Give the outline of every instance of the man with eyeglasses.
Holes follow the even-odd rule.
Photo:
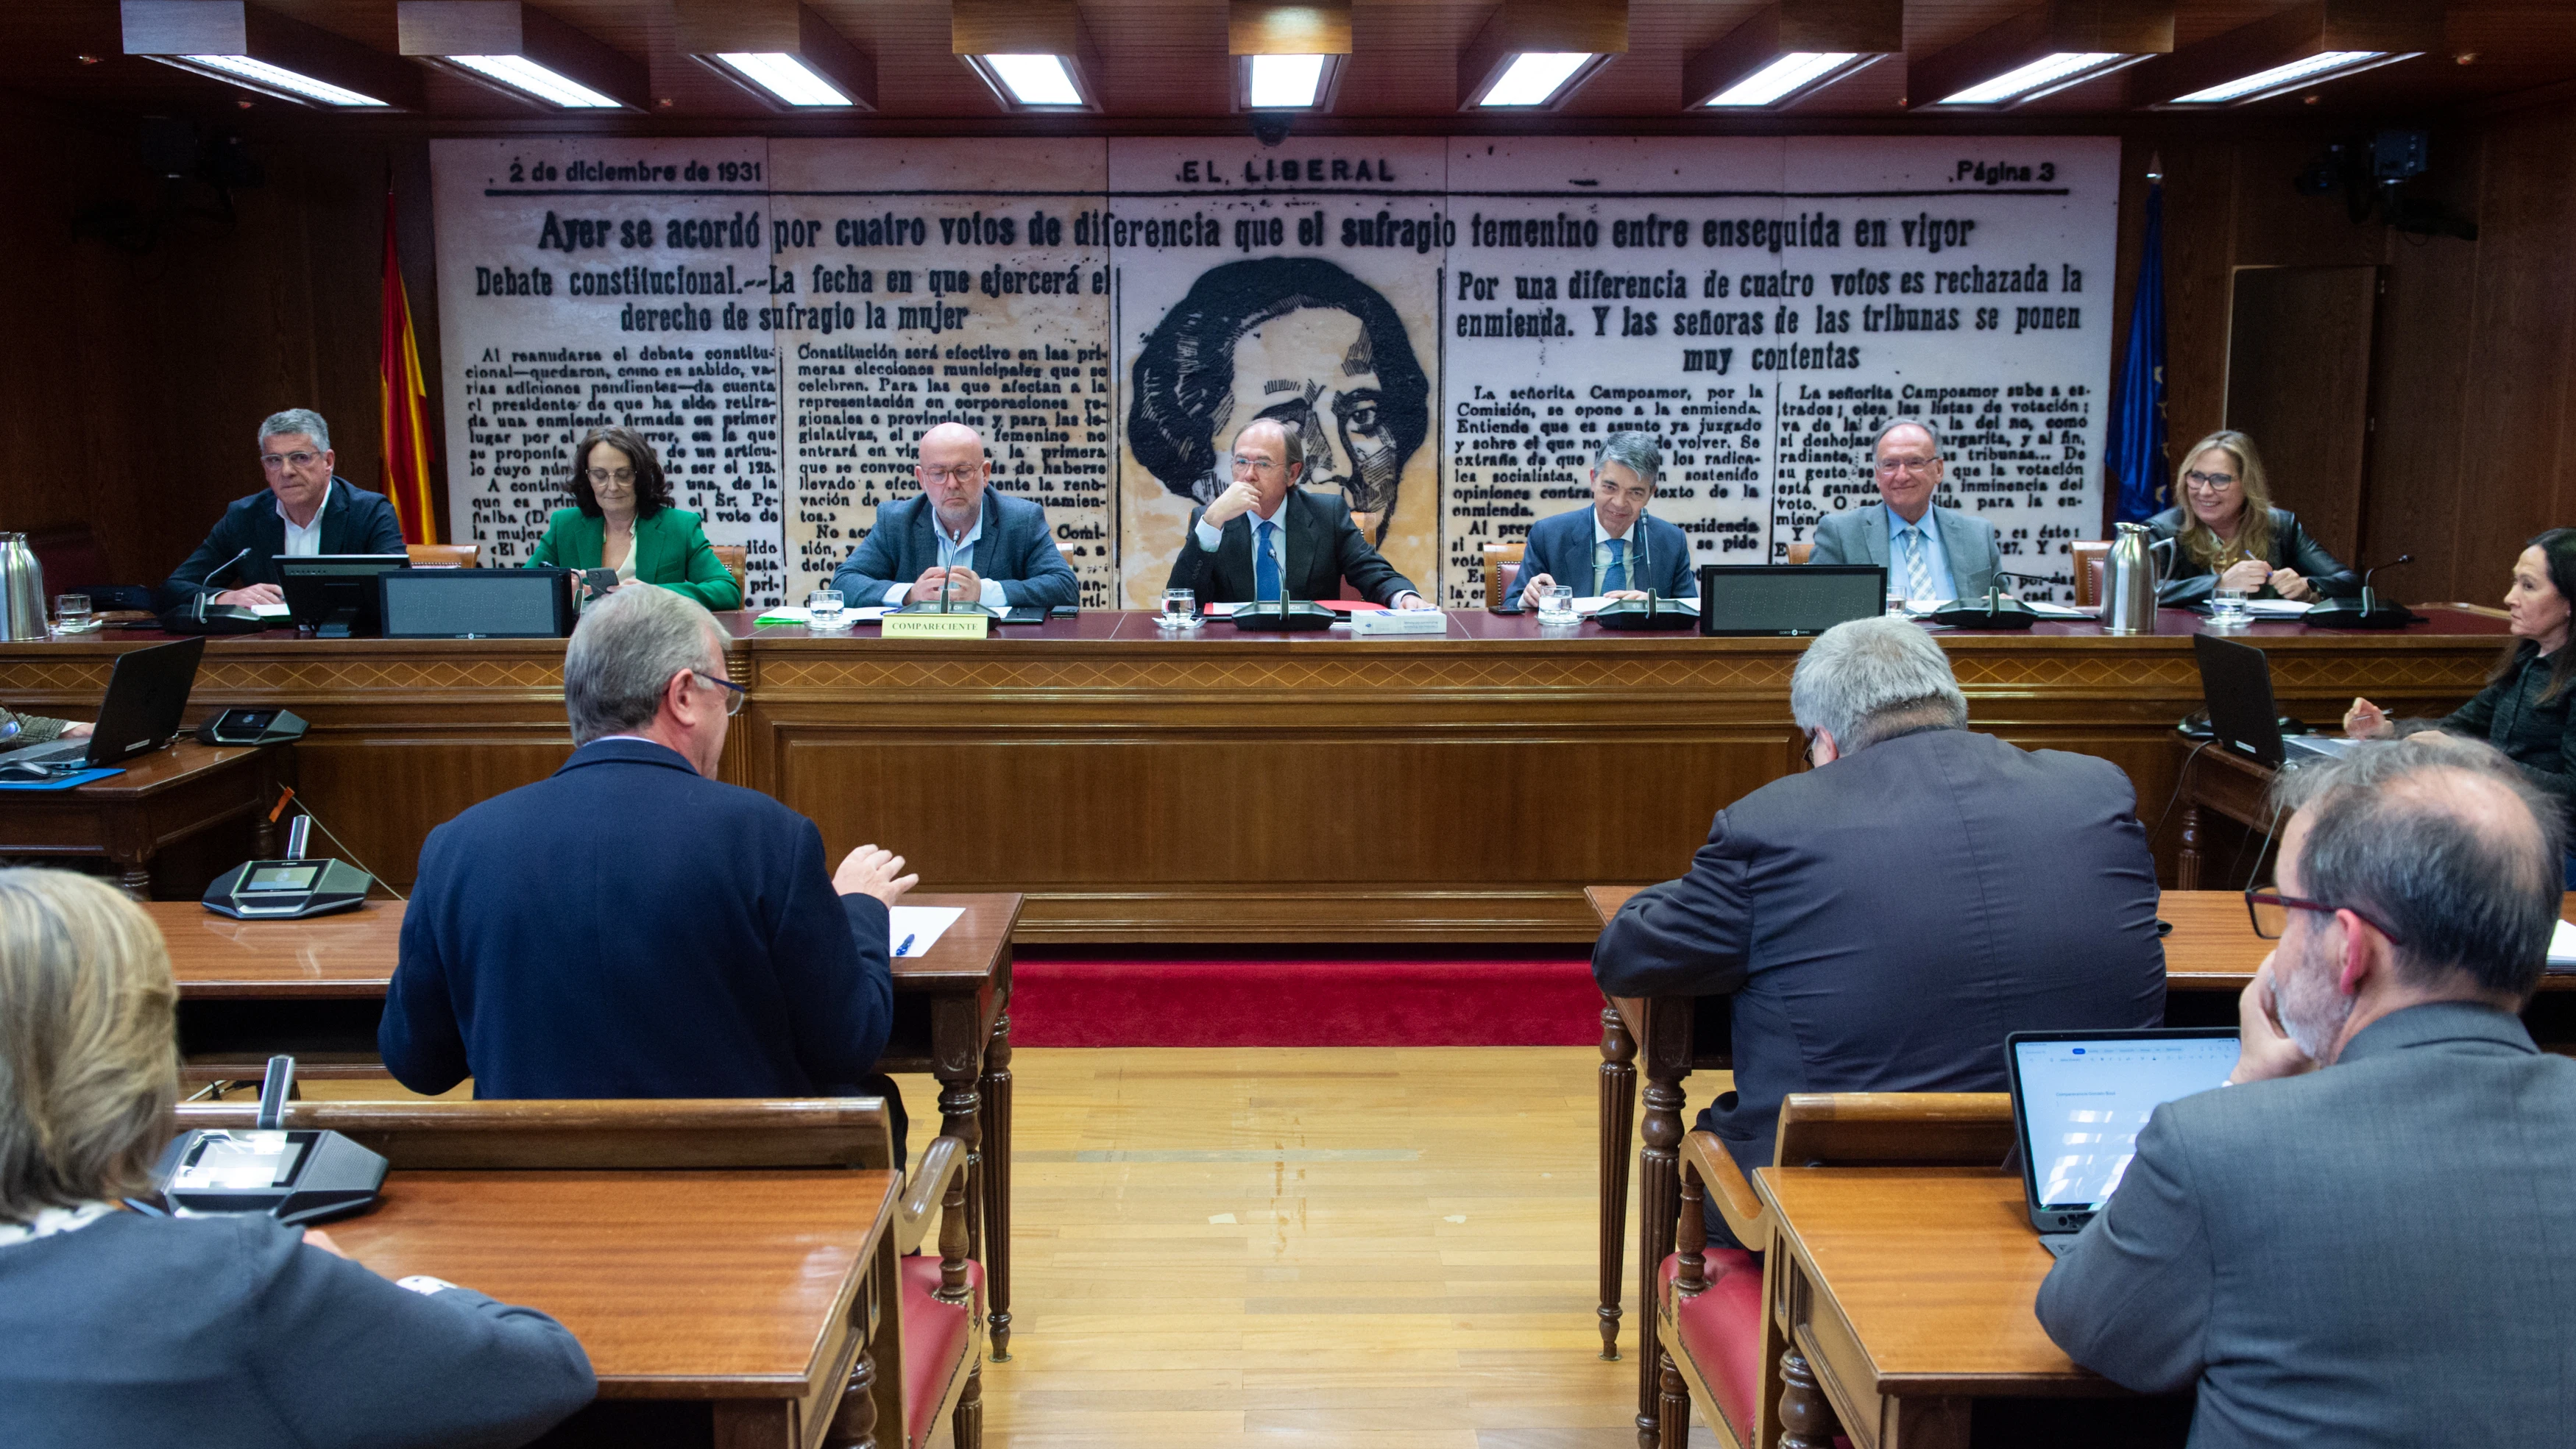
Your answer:
[[[980,604],[998,611],[1017,606],[1043,609],[1077,604],[1077,578],[1052,538],[1042,506],[1036,500],[1006,495],[991,486],[983,438],[972,428],[954,421],[933,425],[919,440],[914,474],[921,491],[914,497],[879,507],[874,525],[834,574],[830,585],[853,607],[948,601]]]
[[[1585,597],[1644,598],[1650,588],[1664,598],[1696,598],[1689,540],[1678,527],[1645,513],[1656,488],[1662,457],[1652,435],[1634,431],[1613,433],[1600,443],[1589,477],[1594,501],[1591,506],[1547,518],[1531,528],[1517,578],[1523,608],[1537,608],[1541,589],[1563,583]]]
[[[801,1097],[886,1094],[897,1108],[897,1151],[903,1142],[899,1098],[874,1065],[891,1025],[889,907],[916,882],[900,856],[863,844],[830,872],[817,826],[769,796],[714,779],[740,691],[727,677],[724,638],[703,606],[665,588],[617,589],[586,610],[567,648],[564,683],[575,751],[551,777],[475,804],[432,832],[424,846],[378,1039],[388,1070],[410,1089],[436,1095],[471,1077],[478,1098]]]
[[[2571,1345],[2576,1331],[2576,1063],[2539,1051],[2517,1014],[2538,986],[2560,907],[2561,815],[2492,747],[2469,742],[2439,753],[2380,743],[2280,776],[2277,803],[2294,812],[2282,837],[2276,888],[2248,892],[2257,931],[2279,942],[2241,998],[2241,1056],[2227,1087],[2165,1103],[2150,1115],[2115,1192],[2040,1287],[2038,1320],[2076,1362],[2142,1393],[2198,1392],[2190,1443],[2198,1449],[2245,1445],[2565,1444],[2571,1429]]]
[[[1886,565],[1889,591],[1919,605],[1983,596],[1995,583],[2001,564],[1994,526],[1981,517],[1938,506],[1933,501],[1943,481],[1945,465],[1937,432],[1929,422],[1901,417],[1884,424],[1873,444],[1873,469],[1880,505],[1826,513],[1816,524],[1809,564]]]
[[[1273,418],[1260,418],[1239,430],[1231,452],[1232,483],[1210,503],[1194,509],[1166,588],[1192,590],[1200,603],[1336,598],[1345,579],[1364,599],[1395,609],[1433,608],[1379,553],[1356,526],[1344,494],[1308,491],[1296,485],[1305,468],[1301,437]]]
[[[175,604],[210,593],[213,603],[243,606],[283,602],[277,557],[352,554],[404,554],[406,544],[396,512],[386,496],[360,489],[334,474],[335,458],[325,421],[314,411],[298,408],[275,413],[260,424],[257,446],[268,489],[231,503],[203,543],[169,577],[163,587],[164,603]]]

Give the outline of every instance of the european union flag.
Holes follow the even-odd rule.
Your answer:
[[[2121,521],[2143,521],[2166,506],[2170,479],[2166,451],[2166,350],[2161,243],[2161,178],[2151,178],[2145,209],[2145,234],[2126,348],[2109,425],[2106,465],[2120,492],[2115,517]]]

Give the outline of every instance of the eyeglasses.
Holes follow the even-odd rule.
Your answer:
[[[1259,473],[1275,472],[1281,470],[1282,464],[1271,459],[1240,454],[1236,454],[1231,459],[1232,467],[1239,471],[1249,471]]]
[[[636,473],[632,468],[612,469],[592,468],[587,471],[586,477],[594,486],[612,482],[631,485],[635,481]]]
[[[747,689],[727,679],[698,670],[692,670],[693,674],[698,678],[729,692],[726,710],[727,717],[738,715],[747,697]]]
[[[1916,473],[1927,471],[1939,463],[1941,459],[1936,455],[1928,458],[1884,458],[1876,460],[1876,471],[1882,474],[1893,474],[1901,472]]]
[[[916,470],[918,476],[925,482],[962,482],[971,481],[981,469],[981,465],[973,465],[937,468],[917,465]]]
[[[2254,931],[2262,939],[2279,940],[2285,930],[2290,912],[2296,910],[2312,911],[2331,915],[2339,910],[2351,910],[2353,914],[2389,940],[2392,945],[2402,946],[2405,942],[2373,917],[2354,908],[2283,895],[2276,892],[2247,888],[2244,894]]]
[[[289,467],[300,469],[308,467],[317,461],[320,455],[310,451],[295,451],[281,455],[263,454],[260,460],[264,469],[274,471]]]
[[[2222,492],[2237,482],[2236,475],[2225,473],[2214,474],[2193,470],[2184,475],[2188,486],[2198,491],[2214,493]]]

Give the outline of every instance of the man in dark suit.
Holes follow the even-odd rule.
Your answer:
[[[1876,564],[1888,567],[1888,588],[1920,604],[1984,596],[2002,566],[1993,525],[1981,517],[1937,506],[1932,501],[1946,474],[1937,433],[1928,422],[1897,418],[1881,429],[1873,447],[1874,471],[1882,504],[1824,516],[1815,527],[1810,564]]]
[[[1301,438],[1274,419],[1261,418],[1238,431],[1231,458],[1234,482],[1211,502],[1193,510],[1186,535],[1174,563],[1166,588],[1192,590],[1200,603],[1278,600],[1284,584],[1287,599],[1307,600],[1336,597],[1345,578],[1366,599],[1392,608],[1430,608],[1411,582],[1389,565],[1354,524],[1344,495],[1309,492],[1296,486],[1305,466]]]
[[[1571,586],[1578,597],[1645,598],[1649,589],[1666,598],[1695,597],[1688,539],[1677,526],[1645,514],[1660,472],[1661,454],[1652,437],[1636,431],[1611,434],[1599,447],[1589,476],[1595,502],[1589,507],[1553,516],[1532,526],[1517,576],[1523,608],[1536,608],[1540,590],[1552,584]]]
[[[2053,1268],[2035,1303],[2041,1325],[2079,1363],[2140,1392],[2197,1391],[2193,1449],[2270,1445],[2566,1444],[2576,1415],[2576,1152],[2576,1062],[2539,1052],[2516,1014],[2539,984],[2560,901],[2561,814],[2489,746],[2460,740],[2435,749],[2391,741],[2282,775],[2282,805],[2296,810],[2282,836],[2276,890],[2256,897],[2256,919],[2279,944],[2241,1000],[2241,1058],[2228,1086],[2156,1108],[2112,1197]]]
[[[334,474],[335,456],[323,418],[309,409],[291,409],[271,416],[261,424],[257,441],[269,488],[231,503],[203,543],[163,584],[165,602],[176,603],[211,593],[216,604],[243,605],[283,602],[277,557],[334,554],[403,554],[407,546],[395,510],[386,496],[360,489]]]
[[[1791,706],[1816,768],[1766,784],[1721,813],[1686,877],[1641,891],[1612,920],[1593,951],[1595,978],[1610,995],[1732,994],[1734,1085],[1699,1118],[1747,1172],[1771,1165],[1780,1101],[1794,1091],[2005,1091],[2004,1036],[2016,1030],[2154,1027],[2162,1022],[2165,982],[2155,870],[2126,774],[2099,757],[2023,749],[1967,729],[1967,707],[1943,652],[1918,625],[1876,617],[1842,624],[1819,636],[1793,671]]]
[[[880,507],[874,526],[834,574],[831,585],[852,607],[938,601],[944,589],[953,601],[976,603],[998,610],[1014,606],[1047,608],[1077,603],[1077,578],[1055,545],[1039,502],[1003,495],[988,484],[989,466],[980,434],[964,424],[946,421],[926,431],[918,444],[915,474],[922,492],[914,498]]]
[[[430,834],[401,933],[399,960],[379,1030],[380,1049],[394,1077],[417,1092],[441,1093],[471,1075],[479,1098],[766,1097],[879,1094],[892,1084],[871,1077],[891,1019],[888,906],[914,883],[898,856],[864,845],[828,874],[817,827],[768,796],[713,779],[739,689],[727,682],[721,636],[703,607],[668,589],[618,590],[586,611],[566,652],[565,691],[577,750],[552,777],[476,804]]]

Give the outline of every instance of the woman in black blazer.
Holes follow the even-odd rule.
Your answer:
[[[2238,431],[2222,430],[2205,437],[2186,454],[2172,493],[2178,504],[2147,520],[2153,541],[2173,540],[2172,548],[2159,551],[2159,604],[2170,608],[2205,603],[2219,585],[2247,590],[2250,596],[2305,601],[2359,594],[2356,575],[2305,533],[2291,512],[2272,507],[2260,459],[2250,438]]]
[[[254,1214],[175,1219],[125,1210],[119,1200],[147,1190],[151,1165],[172,1134],[177,1082],[174,979],[161,936],[140,909],[102,882],[62,871],[0,869],[0,1445],[183,1446],[520,1446],[593,1398],[595,1376],[579,1343],[551,1317],[426,1277],[392,1282],[345,1258],[327,1237]]]

